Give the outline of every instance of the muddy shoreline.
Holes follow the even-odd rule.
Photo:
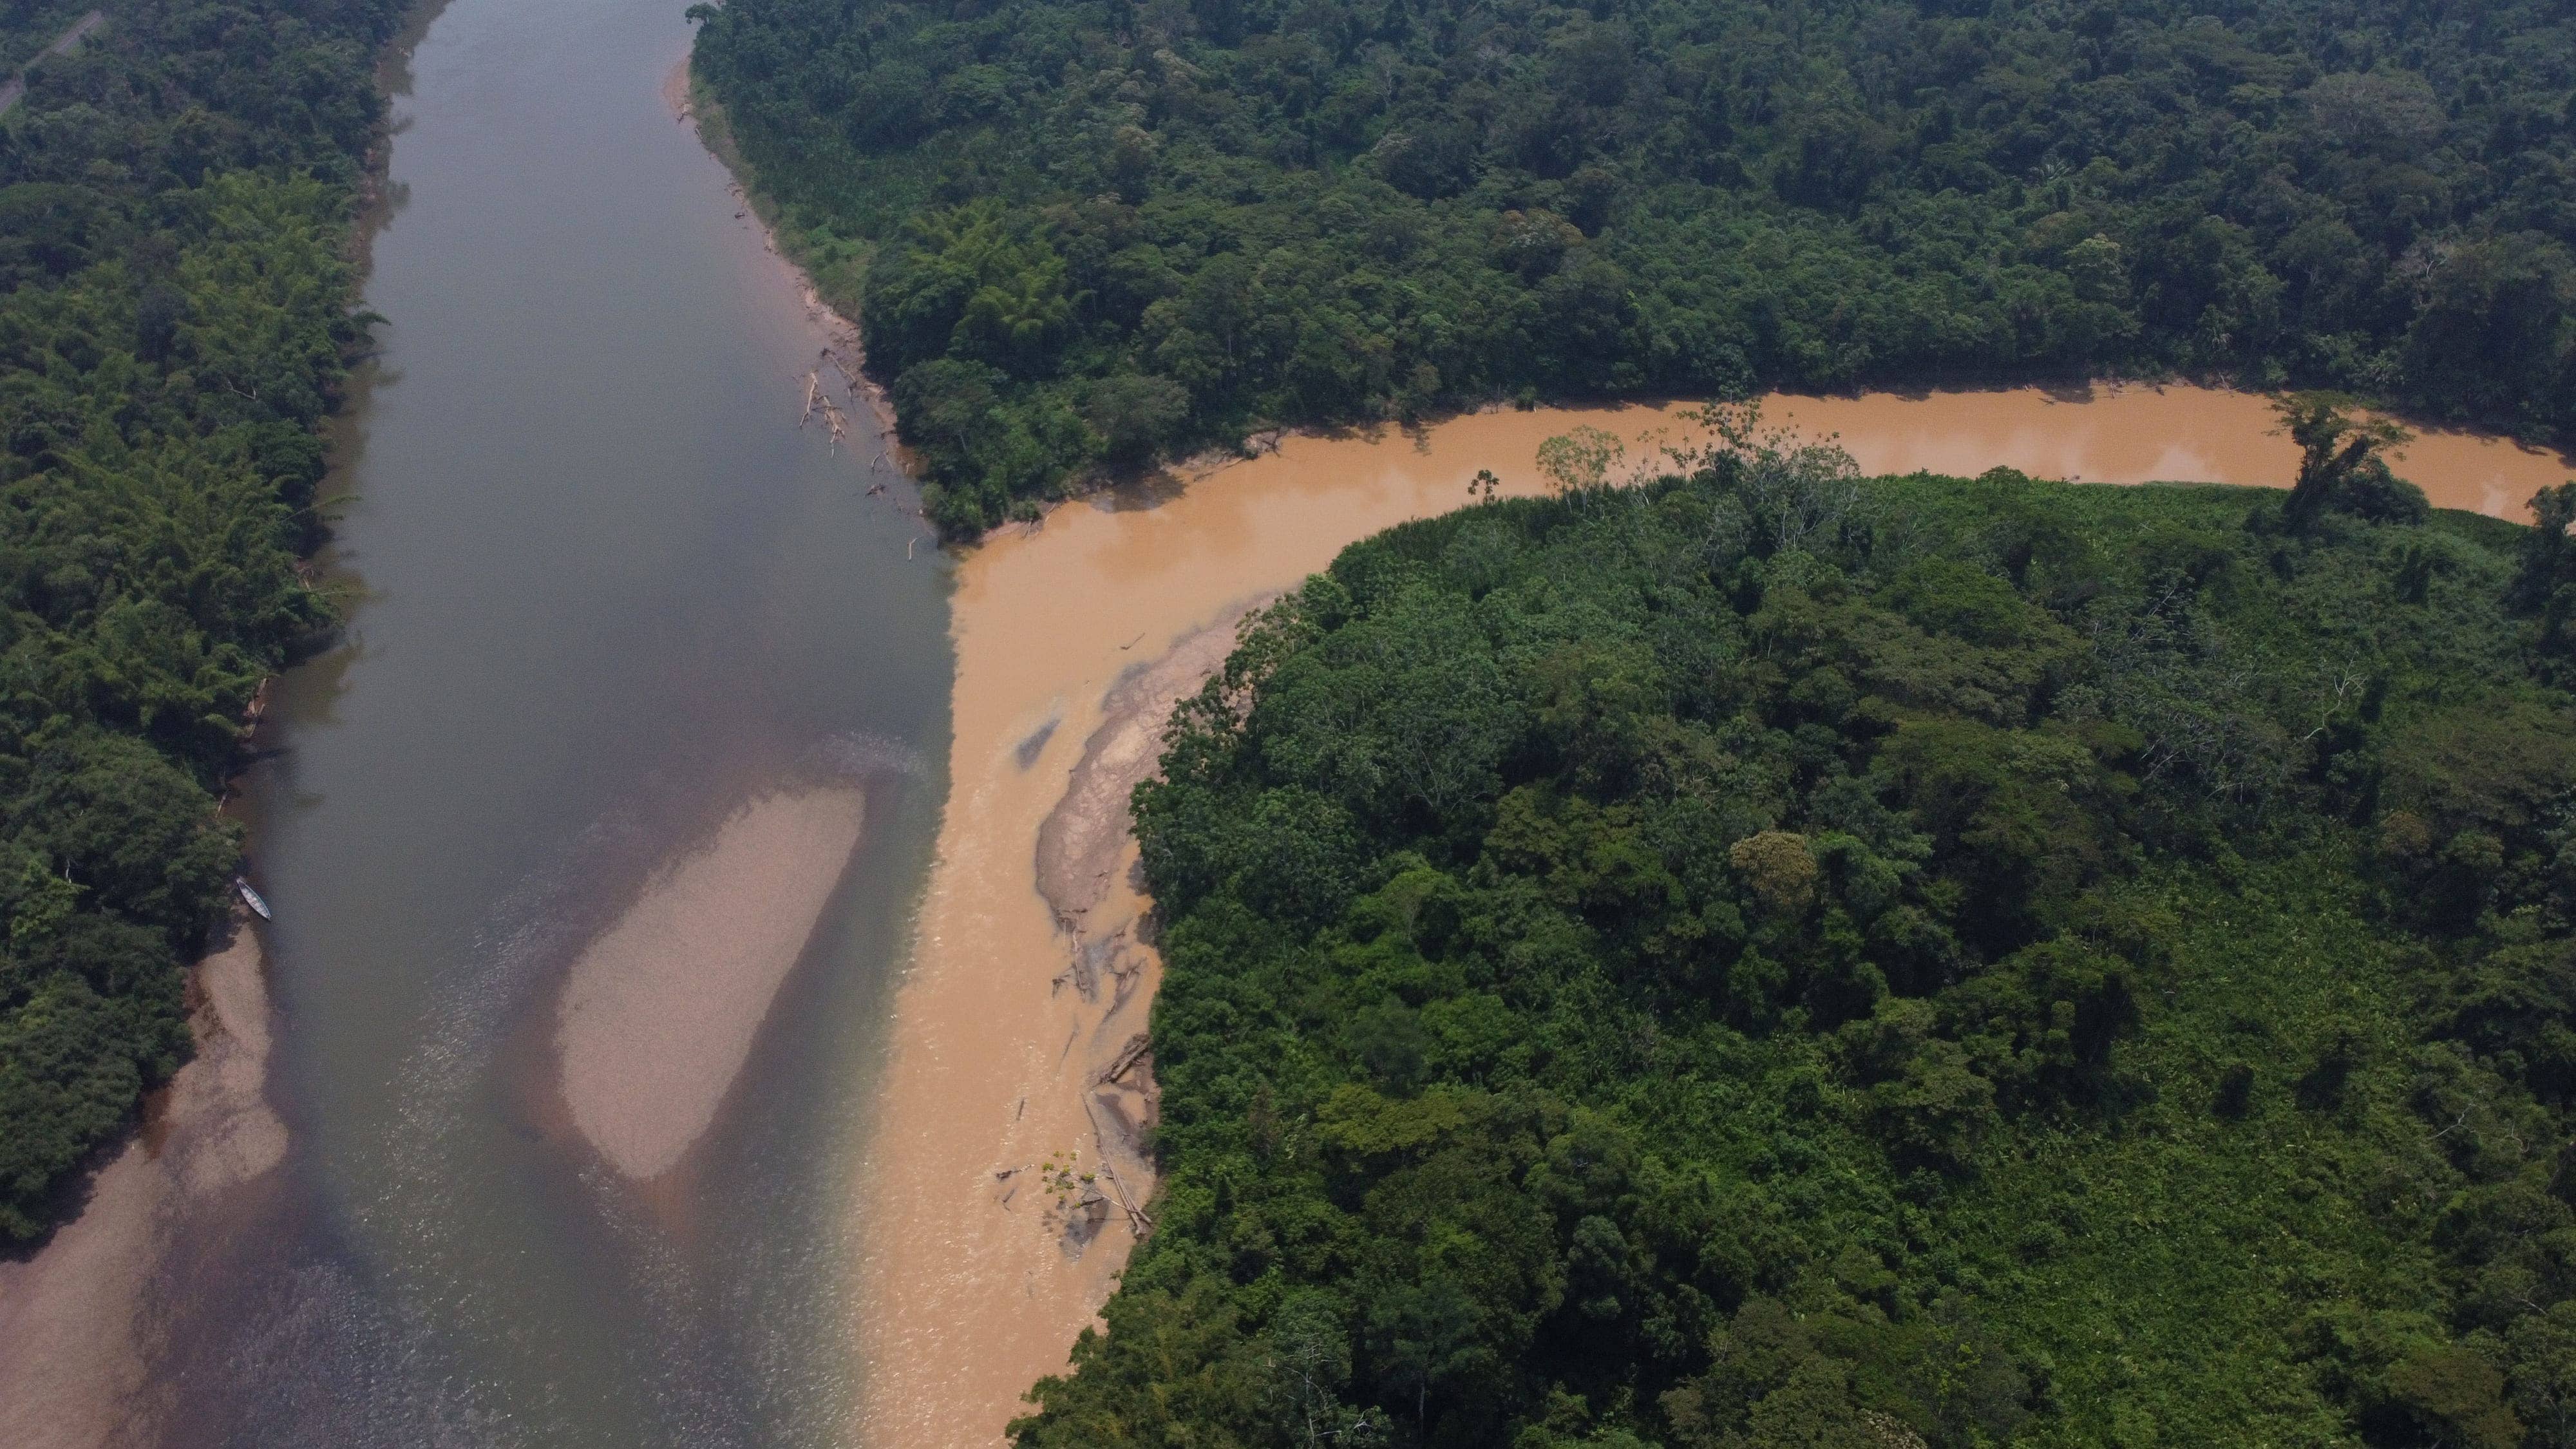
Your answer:
[[[242,914],[223,943],[190,969],[189,996],[196,1055],[148,1099],[140,1126],[94,1175],[84,1209],[27,1258],[0,1262],[0,1443],[64,1445],[151,1441],[174,1419],[178,1387],[152,1374],[156,1275],[182,1232],[221,1214],[226,1199],[268,1177],[287,1156],[288,1128],[265,1098],[274,1022],[262,976],[266,961],[255,923]]]
[[[1155,1172],[1148,1148],[1160,1107],[1143,1007],[1159,982],[1161,961],[1150,940],[1151,901],[1144,896],[1129,812],[1132,793],[1159,765],[1165,721],[1224,664],[1243,621],[1276,596],[1264,594],[1234,604],[1171,643],[1163,654],[1126,669],[1103,698],[1098,719],[1056,803],[1038,827],[1033,855],[1034,884],[1055,920],[1068,957],[1064,972],[1050,981],[1050,991],[1070,990],[1099,1015],[1076,1044],[1079,1086],[1101,1180],[1077,1195],[1064,1227],[1076,1252],[1116,1213],[1135,1239],[1150,1231]]]

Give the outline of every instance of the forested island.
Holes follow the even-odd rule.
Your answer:
[[[1239,438],[1252,425],[1373,422],[1501,399],[2176,374],[2263,387],[2333,386],[2422,414],[2566,441],[2576,427],[2576,21],[2549,0],[2279,0],[1772,4],[1748,0],[1604,0],[1585,7],[1455,0],[733,0],[700,7],[695,63],[794,250],[859,318],[943,527],[968,535],[1100,473]]]
[[[0,1247],[36,1237],[73,1206],[70,1174],[189,1053],[183,967],[226,914],[241,841],[214,808],[255,688],[335,618],[298,563],[320,537],[321,421],[363,332],[350,239],[368,151],[383,115],[375,58],[409,7],[387,0],[146,0],[120,7],[75,49],[33,67],[23,99],[0,120],[0,922]],[[0,15],[0,49],[24,61],[71,23],[81,9],[18,4]]]
[[[2020,477],[1862,479],[1835,448],[1763,437],[1740,412],[1643,487],[1601,488],[1607,450],[1580,436],[1553,450],[1559,497],[1484,504],[1369,539],[1262,617],[1170,729],[1163,775],[1134,800],[1167,971],[1153,1018],[1164,1192],[1106,1317],[1014,1430],[1018,1444],[1797,1446],[2204,1444],[2563,1445],[2576,1427],[2576,859],[2575,483],[2542,496],[2540,529],[2426,508],[2370,456],[2379,439],[2309,398],[2287,409],[2306,460],[2293,491],[2057,485]]]

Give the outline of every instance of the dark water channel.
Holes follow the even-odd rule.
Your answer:
[[[851,1385],[840,1243],[853,1140],[882,1006],[939,812],[951,670],[940,559],[896,501],[908,490],[870,443],[856,455],[796,419],[821,338],[784,266],[766,252],[716,163],[662,97],[689,39],[680,0],[451,0],[410,55],[366,303],[391,321],[341,431],[342,486],[354,493],[326,564],[350,592],[348,645],[285,678],[262,743],[277,752],[243,783],[255,876],[276,908],[268,971],[280,1027],[269,1092],[294,1134],[279,1183],[162,1268],[161,1383],[181,1388],[174,1437],[187,1443],[669,1445],[813,1443],[831,1439]],[[567,964],[660,863],[779,779],[824,771],[867,789],[863,840],[707,1134],[678,1170],[639,1188],[581,1149],[550,1087],[555,994]]]

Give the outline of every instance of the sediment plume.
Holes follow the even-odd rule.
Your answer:
[[[1056,507],[1039,526],[1001,529],[961,559],[952,622],[958,652],[950,794],[911,969],[897,996],[883,1084],[852,1196],[851,1240],[862,1261],[855,1324],[865,1361],[855,1437],[871,1446],[994,1446],[1035,1379],[1061,1370],[1151,1219],[1150,1166],[1135,1150],[1156,1114],[1147,1018],[1161,963],[1138,932],[1147,906],[1134,887],[1126,794],[1154,761],[1168,709],[1219,664],[1245,611],[1326,565],[1342,546],[1400,522],[1465,506],[1478,470],[1494,471],[1498,497],[1541,491],[1534,455],[1542,440],[1588,425],[1622,438],[1632,467],[1689,432],[1686,406],[1478,413],[1411,431],[1266,439],[1259,456]],[[2037,477],[2286,485],[2298,459],[2262,397],[2197,389],[2102,386],[2077,395],[2020,388],[1987,393],[1766,399],[1764,424],[1837,437],[1867,473],[2018,468]],[[2561,457],[2467,434],[2425,433],[2396,462],[2439,505],[2520,517],[2531,492],[2573,471]]]

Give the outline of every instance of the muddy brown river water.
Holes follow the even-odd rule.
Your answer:
[[[1540,441],[1585,423],[1641,441],[1677,419],[1656,409],[1478,414],[1383,437],[1306,437],[1156,492],[1078,501],[956,556],[925,546],[888,460],[797,425],[807,374],[832,336],[661,90],[688,39],[677,5],[636,0],[451,0],[398,72],[392,210],[375,239],[367,305],[394,320],[341,428],[339,482],[355,494],[327,564],[350,610],[347,645],[282,680],[238,804],[277,923],[246,928],[197,975],[202,1052],[96,1184],[88,1211],[31,1260],[0,1264],[0,1445],[987,1445],[1092,1316],[1151,1211],[1151,1171],[1134,1144],[1154,1113],[1145,1025],[1158,965],[1138,936],[1121,807],[1172,702],[1221,658],[1240,614],[1382,526],[1460,505],[1478,468],[1528,492]],[[1771,400],[1770,420],[1840,437],[1868,470],[2280,483],[2292,460],[2261,399],[2181,388]],[[2514,516],[2533,489],[2576,473],[2563,458],[2436,433],[2399,460],[2438,503]],[[1049,1161],[1095,1178],[1070,1192],[1039,1182]]]
[[[1135,849],[1120,831],[1128,788],[1150,767],[1161,718],[1221,661],[1242,613],[1328,563],[1341,547],[1389,525],[1462,506],[1477,469],[1495,470],[1506,494],[1538,492],[1537,447],[1549,436],[1587,425],[1619,435],[1640,460],[1687,433],[1682,407],[1484,413],[1383,436],[1285,437],[1270,454],[1200,474],[1158,496],[1112,496],[1058,506],[1038,529],[1005,529],[963,558],[952,605],[957,656],[949,800],[911,972],[896,995],[886,1074],[874,1097],[875,1133],[851,1182],[849,1234],[864,1264],[851,1310],[867,1367],[852,1438],[871,1445],[989,1446],[1108,1294],[1142,1223],[1125,1209],[1150,1195],[1150,1173],[1129,1129],[1151,1117],[1130,1065],[1160,966],[1134,932],[1143,903],[1126,884]],[[2263,398],[2191,388],[2103,388],[2075,397],[2035,390],[1765,400],[1766,423],[1839,438],[1867,471],[1977,473],[1996,465],[2111,484],[2163,480],[2280,485],[2297,460]],[[2576,474],[2568,459],[2462,434],[2420,436],[2399,463],[2440,504],[2518,517],[2531,492]],[[1106,1168],[1089,1211],[1036,1181],[1048,1161]],[[1106,853],[1067,842],[1113,837]]]
[[[1774,397],[1766,402],[1765,419],[1811,434],[1837,434],[1868,473],[1902,473],[1920,470],[1971,476],[1997,464],[2019,468],[2035,477],[2116,483],[2164,481],[2284,486],[2296,471],[2297,449],[2281,434],[2267,398],[2199,387],[2102,386],[2069,393],[2030,388],[1843,398]],[[2525,520],[2532,493],[2576,475],[2576,459],[2478,434],[2427,427],[2393,457],[2396,471],[2423,487],[2433,505]]]

